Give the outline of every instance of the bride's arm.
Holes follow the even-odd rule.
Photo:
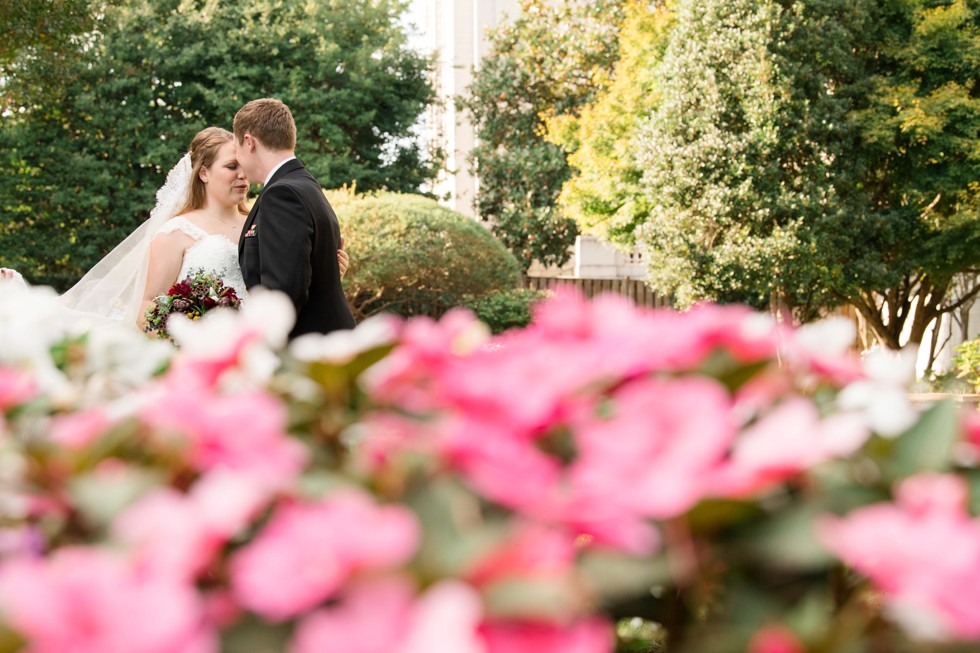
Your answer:
[[[176,282],[181,266],[185,250],[194,240],[179,231],[156,235],[149,246],[148,258],[147,279],[137,320],[141,329],[145,327],[144,313],[156,297],[167,293],[171,286]]]

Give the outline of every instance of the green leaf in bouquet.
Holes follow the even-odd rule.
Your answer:
[[[889,447],[882,465],[887,480],[892,482],[905,477],[924,472],[942,472],[951,468],[953,461],[953,448],[959,437],[959,421],[956,405],[949,399],[937,402],[922,414],[915,424],[897,438]]]

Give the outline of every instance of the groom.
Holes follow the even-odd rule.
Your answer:
[[[338,221],[318,182],[295,157],[296,127],[290,109],[279,100],[267,98],[250,101],[236,113],[233,123],[238,161],[251,182],[263,181],[263,187],[245,222],[239,244],[239,260],[246,287],[262,286],[287,293],[297,311],[296,323],[290,335],[291,339],[306,333],[326,333],[337,330],[354,328],[355,322],[343,292],[337,254],[340,244],[340,233]]]

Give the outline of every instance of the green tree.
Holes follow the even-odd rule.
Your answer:
[[[561,214],[556,199],[571,173],[564,150],[545,139],[545,119],[550,115],[574,113],[595,98],[595,93],[608,82],[608,75],[617,57],[617,33],[623,18],[623,0],[559,0],[523,0],[519,17],[491,32],[491,48],[475,75],[475,81],[460,104],[471,113],[480,144],[470,154],[481,185],[475,202],[478,215],[491,223],[493,231],[515,255],[525,272],[534,260],[559,265],[566,262],[577,232],[574,221]]]
[[[359,189],[415,190],[434,175],[439,161],[428,156],[410,130],[435,94],[427,78],[430,61],[409,48],[399,22],[406,0],[370,0],[293,3],[276,0],[161,0],[151,5],[133,0],[108,6],[95,41],[75,53],[60,97],[54,102],[31,91],[45,86],[47,70],[25,67],[8,81],[24,100],[22,106],[0,118],[0,263],[20,268],[32,281],[66,288],[146,217],[154,202],[154,192],[196,131],[210,124],[229,127],[235,111],[250,98],[276,96],[293,107],[298,129],[297,154],[327,188],[356,183]]]
[[[886,2],[827,0],[744,0],[737,2],[681,2],[664,61],[656,71],[661,100],[639,139],[639,159],[646,169],[644,183],[651,206],[650,217],[639,233],[651,263],[651,282],[659,291],[675,293],[683,302],[710,299],[789,308],[798,321],[810,320],[836,304],[848,302],[863,314],[881,342],[890,347],[920,342],[928,322],[976,294],[974,289],[950,301],[948,292],[954,273],[976,267],[978,231],[976,217],[978,111],[976,80],[978,9],[961,2]]]
[[[0,33],[4,34],[0,42],[0,79],[6,79],[27,67],[45,67],[51,81],[56,82],[59,76],[67,67],[72,52],[89,37],[89,33],[97,23],[96,6],[91,0],[21,0],[0,3]],[[16,101],[6,83],[0,82],[4,87],[5,105],[9,106]]]
[[[963,0],[929,1],[873,3],[865,42],[856,51],[865,74],[857,90],[858,98],[850,118],[859,137],[851,153],[857,167],[852,219],[836,229],[839,235],[827,264],[832,289],[842,298],[856,307],[883,344],[892,348],[920,342],[929,323],[973,300],[980,290],[975,273],[980,269],[980,205],[980,86],[976,72],[980,69],[980,4]],[[971,283],[955,289],[957,274],[963,272]]]
[[[548,138],[569,153],[568,162],[574,172],[562,187],[558,202],[564,214],[574,219],[580,230],[608,241],[632,247],[636,227],[646,221],[649,213],[648,201],[640,184],[644,170],[635,157],[634,139],[640,123],[651,115],[659,99],[654,73],[666,47],[668,34],[673,22],[672,2],[651,3],[646,0],[630,0],[625,7],[626,16],[619,37],[619,58],[614,67],[611,82],[593,103],[584,107],[580,115],[565,114],[548,118]]]

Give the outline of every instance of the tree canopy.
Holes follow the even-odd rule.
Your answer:
[[[785,307],[803,322],[842,302],[852,304],[863,314],[881,342],[892,348],[920,340],[929,321],[956,306],[947,293],[955,273],[977,267],[980,229],[976,220],[980,118],[976,80],[980,6],[966,2],[803,0],[682,0],[662,62],[656,65],[654,82],[660,93],[655,109],[638,130],[636,157],[644,170],[641,186],[651,213],[637,233],[650,261],[651,284],[685,303],[706,299]]]
[[[572,174],[562,187],[558,202],[565,215],[573,219],[581,230],[605,240],[628,246],[634,245],[636,227],[645,222],[649,212],[648,203],[639,183],[644,171],[636,158],[637,150],[634,140],[639,124],[650,115],[659,102],[660,93],[655,82],[654,72],[663,55],[669,31],[674,22],[673,2],[653,3],[646,0],[631,0],[624,7],[625,17],[619,36],[618,59],[615,64],[608,87],[598,93],[594,102],[583,107],[579,114],[552,115],[547,121],[547,138],[567,152]]]
[[[608,82],[610,69],[617,59],[618,31],[622,22],[624,0],[523,0],[520,16],[490,33],[491,49],[475,73],[473,85],[461,103],[472,115],[479,145],[470,153],[480,182],[476,203],[477,214],[492,224],[492,230],[516,256],[525,272],[535,259],[545,264],[564,264],[578,231],[574,222],[563,215],[556,205],[562,185],[571,175],[564,149],[546,139],[545,119],[552,115],[573,114],[596,97],[596,92]]]
[[[230,128],[233,113],[249,99],[276,96],[292,106],[298,129],[297,154],[327,188],[356,183],[358,190],[413,191],[433,176],[440,163],[410,131],[435,94],[427,76],[432,62],[409,48],[399,19],[406,8],[406,0],[367,0],[293,3],[274,0],[160,0],[151,4],[129,0],[107,6],[90,41],[77,47],[54,85],[46,66],[20,66],[6,83],[20,103],[0,116],[0,263],[20,268],[31,280],[64,289],[147,216],[166,171],[178,160],[195,132],[211,124]],[[51,99],[43,90],[57,87],[58,97]]]

